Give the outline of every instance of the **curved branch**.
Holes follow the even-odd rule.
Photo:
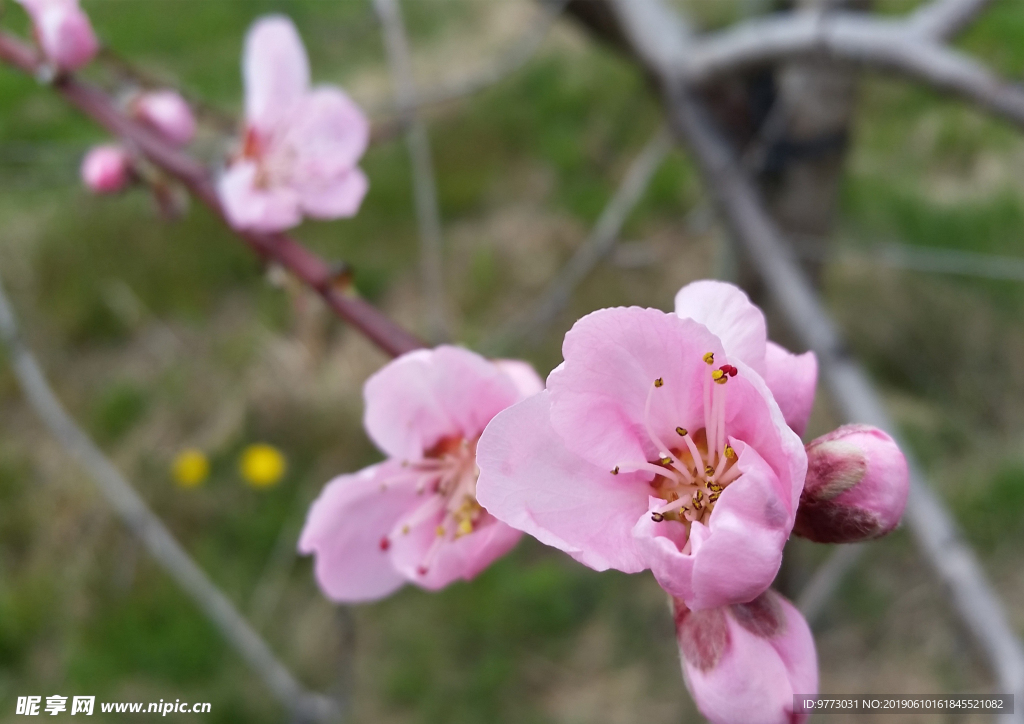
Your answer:
[[[250,248],[262,257],[280,264],[319,294],[336,314],[361,332],[386,353],[395,356],[424,346],[422,342],[363,299],[343,292],[335,283],[335,275],[326,261],[285,234],[268,234],[232,229]],[[53,87],[67,101],[165,172],[179,181],[199,200],[227,224],[225,217],[210,175],[202,164],[164,142],[159,136],[125,116],[107,95],[98,89],[70,75],[63,75],[54,80]],[[0,60],[34,77],[45,77],[45,69],[34,50],[28,45],[7,33],[0,33]]]
[[[910,21],[881,20],[854,13],[821,13],[801,12],[745,22],[707,38],[692,40],[685,53],[677,53],[672,73],[679,79],[693,85],[705,84],[715,78],[748,67],[773,63],[798,57],[819,55],[877,70],[892,71],[926,84],[937,90],[959,96],[998,116],[1024,127],[1024,87],[1006,81],[969,56],[922,35]]]

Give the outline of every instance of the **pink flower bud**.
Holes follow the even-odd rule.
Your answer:
[[[883,431],[867,425],[846,425],[813,441],[806,446],[808,457],[808,471],[798,510],[794,532],[798,535],[821,543],[847,543],[873,539],[887,534],[898,524],[906,504],[909,487],[907,462],[893,439]]]
[[[695,611],[689,611],[680,599],[673,599],[677,637],[686,684],[700,712],[713,724],[803,724],[809,715],[794,710],[794,695],[816,696],[818,687],[817,659],[812,635],[805,620],[794,606],[773,591],[769,590],[748,603]]]
[[[171,89],[141,94],[132,104],[132,111],[136,117],[175,145],[184,146],[192,140],[196,131],[196,122],[191,110],[180,94]]]
[[[24,7],[32,18],[37,39],[46,57],[62,70],[75,70],[90,62],[99,49],[99,44],[87,16],[78,5],[78,0],[18,0]]]
[[[99,194],[115,193],[123,189],[129,180],[131,173],[131,160],[128,152],[119,146],[111,144],[94,147],[88,152],[83,160],[81,168],[81,176],[84,183],[92,192]]]

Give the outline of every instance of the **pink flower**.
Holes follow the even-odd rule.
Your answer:
[[[119,192],[125,187],[132,175],[131,157],[125,149],[117,145],[109,144],[93,147],[84,158],[80,170],[81,178],[88,189],[97,194],[109,194]]]
[[[906,504],[909,489],[908,468],[905,458],[891,437],[879,429],[864,425],[846,425],[812,441],[806,448],[808,456],[808,472],[794,530],[797,535],[822,543],[846,543],[873,539],[887,534],[898,524]]]
[[[339,88],[324,86],[311,89],[308,60],[302,42],[292,22],[283,16],[269,16],[255,22],[246,39],[243,64],[246,102],[246,125],[243,146],[220,180],[218,190],[227,218],[234,227],[274,233],[297,225],[304,215],[327,219],[354,216],[368,188],[368,180],[356,164],[369,143],[369,122],[359,108]]]
[[[16,0],[25,8],[32,20],[37,40],[45,56],[60,69],[66,71],[75,70],[91,61],[97,52],[99,45],[87,15],[80,9],[78,0]]]
[[[131,103],[131,110],[136,117],[176,146],[183,146],[192,141],[196,131],[196,122],[188,103],[174,90],[163,90],[143,93]]]
[[[589,567],[636,572],[649,567],[663,588],[695,610],[752,600],[767,588],[779,569],[784,544],[792,528],[806,470],[806,453],[755,366],[763,368],[783,361],[797,368],[778,375],[802,389],[792,396],[791,423],[799,425],[808,408],[808,360],[780,351],[766,354],[763,317],[738,289],[725,284],[702,282],[683,289],[677,302],[678,315],[640,308],[603,309],[579,320],[563,341],[564,362],[548,377],[547,390],[495,416],[478,446],[478,501],[496,518],[568,553]]]
[[[692,319],[705,325],[719,336],[728,354],[738,357],[764,379],[782,411],[787,423],[801,436],[807,425],[814,399],[817,380],[817,361],[813,352],[794,355],[775,343],[768,341],[765,317],[760,309],[752,303],[744,292],[731,284],[712,280],[700,280],[684,287],[676,294],[675,311],[678,316]]]
[[[701,713],[713,724],[800,724],[808,719],[808,714],[794,710],[794,695],[816,696],[818,688],[817,659],[812,635],[806,622],[795,607],[773,591],[769,590],[748,603],[691,612],[681,601],[674,600],[676,629],[685,681]]]
[[[476,448],[481,432],[496,413],[540,390],[544,384],[528,364],[516,361],[490,361],[459,347],[442,346],[432,350],[420,350],[399,357],[370,378],[364,388],[366,407],[364,423],[368,434],[389,459],[354,474],[340,476],[329,483],[312,506],[298,545],[301,553],[316,555],[315,572],[322,590],[333,600],[351,602],[373,600],[390,594],[407,581],[434,591],[456,580],[472,578],[515,545],[522,533],[496,520],[476,500],[477,477]]]

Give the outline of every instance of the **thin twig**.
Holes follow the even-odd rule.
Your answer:
[[[558,16],[562,13],[567,0],[552,0],[545,2],[537,17],[510,47],[487,65],[471,74],[458,78],[443,80],[433,87],[423,90],[416,89],[411,105],[416,111],[422,111],[441,105],[464,99],[499,83],[525,66],[538,51]],[[409,106],[396,105],[400,117]],[[374,109],[380,113],[386,109]]]
[[[603,210],[589,237],[581,244],[526,315],[499,336],[493,344],[505,349],[524,339],[529,344],[536,344],[540,336],[569,302],[575,289],[613,250],[623,226],[649,186],[650,182],[673,146],[671,137],[666,128],[660,127],[632,162],[619,186]]]
[[[339,288],[334,274],[327,262],[287,235],[233,230],[235,234],[260,256],[281,265],[317,292],[335,313],[365,335],[386,353],[395,356],[423,346],[421,341],[400,327],[366,301]],[[198,162],[169,145],[153,132],[128,118],[105,93],[67,73],[56,79],[52,87],[67,101],[120,139],[128,146],[184,185],[196,198],[227,223],[211,178],[206,169]],[[11,35],[0,31],[0,60],[34,77],[45,77],[44,66],[33,48]]]
[[[431,336],[443,340],[448,334],[444,303],[442,236],[440,213],[432,155],[426,127],[416,112],[416,90],[412,67],[410,50],[398,0],[374,0],[374,6],[381,22],[397,107],[408,126],[406,141],[413,171],[415,205],[421,245],[420,252],[421,274]]]
[[[818,568],[800,593],[796,601],[798,607],[809,623],[813,627],[844,579],[866,551],[866,544],[838,545],[826,561]]]
[[[229,600],[211,581],[150,509],[131,485],[88,436],[80,429],[55,396],[36,360],[21,338],[12,308],[0,282],[0,340],[7,349],[13,370],[28,403],[61,446],[85,469],[125,525],[145,546],[153,557],[189,596],[252,669],[262,678],[271,694],[296,717],[319,722],[336,721],[340,715],[338,704],[324,696],[306,691],[277,659],[265,641],[254,631]]]
[[[802,342],[816,353],[825,380],[845,419],[871,424],[895,434],[896,427],[862,367],[849,354],[841,336],[794,257],[793,252],[762,205],[756,191],[697,98],[681,83],[675,67],[662,61],[685,51],[688,38],[663,32],[673,14],[660,0],[611,0],[640,58],[661,83],[672,128],[690,149],[725,222],[759,269],[768,291]],[[905,517],[925,557],[951,592],[954,607],[988,659],[1002,691],[1024,698],[1024,647],[1010,625],[1004,609],[969,545],[965,542],[953,518],[927,482],[916,461],[907,454],[912,484]],[[1019,712],[1007,721],[1024,722],[1024,712]],[[635,11],[640,4],[648,7],[646,14]],[[651,43],[664,43],[672,47],[651,47]]]
[[[821,246],[819,240],[813,244],[804,244],[796,238],[794,248],[801,257],[824,262],[840,262],[852,260],[912,271],[963,276],[1003,281],[1024,282],[1024,257],[990,254],[954,249],[945,249],[893,243],[876,244],[862,248],[844,244],[833,250]]]

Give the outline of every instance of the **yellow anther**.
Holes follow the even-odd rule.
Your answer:
[[[471,520],[467,518],[468,519],[464,519],[459,523],[458,530],[459,535],[466,535],[473,532],[473,524]]]
[[[664,514],[654,511],[651,516],[654,522],[661,522],[665,520]]]
[[[725,457],[729,459],[735,459],[736,455],[735,450],[730,446],[732,445],[727,445],[724,451]]]
[[[720,491],[716,491],[711,493],[708,498],[710,503],[716,503],[720,495]]]
[[[662,378],[658,377],[654,382],[654,387],[658,388],[662,387],[664,383]]]
[[[723,490],[722,486],[721,486],[713,482],[707,484],[707,489],[713,493],[719,493]]]
[[[689,432],[684,428],[680,426],[681,427],[676,427],[675,430],[679,436],[686,436]]]
[[[438,525],[436,529],[436,535],[440,537],[444,536],[446,532],[444,526],[440,525]]]
[[[708,352],[703,356],[703,360],[709,365],[714,364],[714,355],[712,352]]]
[[[616,475],[618,475],[620,470],[619,466],[616,466],[612,469],[611,474]]]
[[[713,371],[712,376],[713,381],[718,384],[725,384],[728,378],[725,372],[724,373],[721,369]]]
[[[667,456],[664,456],[659,458],[659,462],[663,465],[667,465],[671,464],[672,460],[672,458]]]
[[[706,475],[710,476],[714,474],[714,468],[710,465],[706,465],[704,471]]]

